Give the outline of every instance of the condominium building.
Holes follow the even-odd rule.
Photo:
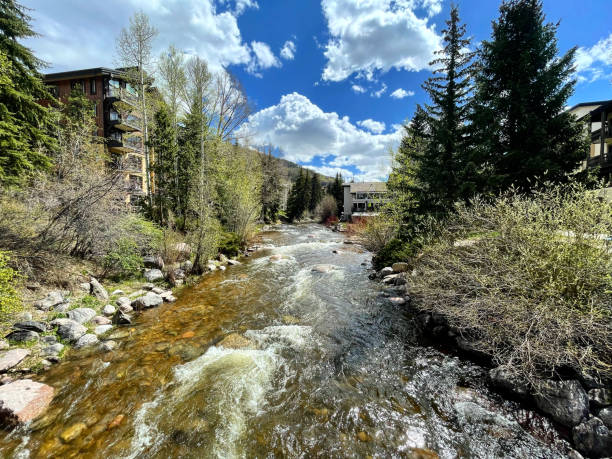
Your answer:
[[[583,163],[583,168],[599,166],[602,177],[608,179],[612,179],[612,99],[607,101],[587,102],[578,104],[568,110],[574,114],[580,121],[584,122],[590,141],[589,151],[585,153],[585,159]]]
[[[382,205],[388,201],[386,182],[361,182],[359,183],[345,183],[343,186],[343,219],[352,220],[377,215]]]

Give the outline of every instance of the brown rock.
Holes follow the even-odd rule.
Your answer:
[[[109,430],[117,427],[122,423],[125,418],[125,415],[121,414],[119,414],[109,423],[107,429],[109,429]]]
[[[195,332],[191,331],[187,331],[180,336],[183,338],[191,338],[195,336]]]
[[[31,353],[29,349],[21,349],[19,348],[10,350],[4,353],[0,357],[0,372],[4,372],[20,363],[21,361]]]
[[[36,418],[44,412],[53,398],[54,393],[54,389],[50,386],[27,379],[23,379],[0,386],[0,421],[6,424],[15,425],[27,422]]]
[[[363,442],[367,442],[371,441],[371,437],[364,431],[360,431],[357,435],[358,440],[362,441]]]
[[[81,422],[81,423],[74,424],[61,432],[60,436],[61,440],[65,443],[69,443],[80,436],[87,428],[86,424]]]
[[[237,333],[232,333],[224,338],[218,345],[226,348],[235,349],[241,349],[250,347],[254,344],[250,340],[241,335]]]

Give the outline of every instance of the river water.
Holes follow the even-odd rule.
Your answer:
[[[46,416],[26,428],[3,434],[0,444],[2,457],[186,458],[225,457],[564,457],[558,449],[562,443],[546,420],[487,391],[484,369],[437,350],[416,344],[413,321],[405,307],[392,305],[381,285],[367,279],[371,255],[354,245],[345,244],[342,235],[317,225],[279,226],[260,235],[266,247],[240,265],[208,275],[197,285],[183,290],[177,302],[139,314],[132,326],[116,329],[112,335],[119,345],[115,351],[103,355],[98,351],[73,352],[66,360],[42,375],[40,379],[56,388],[56,395]],[[246,347],[234,348],[218,345],[222,338],[235,332]]]

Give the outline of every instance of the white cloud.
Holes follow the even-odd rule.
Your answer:
[[[367,90],[363,87],[359,85],[355,84],[353,84],[351,88],[354,92],[359,93],[365,93]]]
[[[380,134],[381,133],[385,130],[386,126],[384,122],[379,122],[371,119],[367,119],[365,120],[359,121],[358,120],[357,125],[366,129],[376,134]]]
[[[351,0],[322,0],[323,11],[327,21],[331,38],[325,46],[324,56],[328,59],[322,75],[323,80],[341,81],[356,73],[372,80],[376,71],[385,72],[393,68],[415,71],[426,69],[434,51],[440,47],[440,37],[435,30],[435,25],[429,24],[427,18],[416,17],[415,9],[419,7],[425,9],[429,17],[440,12],[440,0],[365,0],[358,2]]]
[[[380,98],[387,90],[387,86],[384,82],[381,87],[378,91],[372,92],[371,95],[373,97]]]
[[[398,88],[397,90],[393,91],[390,95],[390,97],[397,99],[402,99],[406,97],[413,96],[415,95],[415,92],[410,90],[407,91],[402,88]]]
[[[290,40],[289,40],[284,43],[284,44],[280,52],[281,57],[286,60],[293,60],[295,56],[296,48],[296,46],[294,42]]]
[[[254,54],[254,58],[246,69],[257,76],[262,76],[257,71],[273,67],[281,67],[281,63],[271,50],[267,44],[262,42],[252,41],[251,46]]]
[[[590,48],[581,47],[577,49],[575,62],[576,70],[578,76],[578,80],[582,82],[586,81],[591,82],[595,81],[611,73],[612,61],[612,32],[607,38],[603,38]]]
[[[286,159],[307,163],[311,162],[315,157],[326,157],[330,155],[334,158],[325,162],[317,170],[323,173],[325,167],[336,169],[354,166],[360,171],[356,178],[362,180],[383,178],[389,171],[389,148],[397,148],[403,132],[399,129],[387,134],[377,134],[363,130],[351,123],[348,117],[342,117],[334,112],[325,112],[306,97],[295,92],[283,96],[278,104],[263,109],[250,116],[248,120],[241,128],[241,135],[248,134],[251,143],[257,145],[274,145],[282,150]]]
[[[45,0],[29,0],[28,5],[34,20],[33,28],[42,35],[25,41],[35,53],[50,64],[48,71],[60,71],[103,66],[111,67],[116,65],[114,53],[114,39],[123,27],[127,26],[129,17],[141,8],[150,18],[152,24],[160,31],[154,43],[153,51],[156,56],[171,43],[189,55],[198,55],[207,61],[211,70],[216,71],[227,65],[253,65],[252,60],[257,65],[258,56],[253,54],[248,44],[244,42],[237,21],[237,15],[249,8],[258,8],[255,0],[227,0],[223,2],[211,0],[107,0],[101,3],[84,2],[80,0],[63,0],[61,12],[57,9],[56,3]]]

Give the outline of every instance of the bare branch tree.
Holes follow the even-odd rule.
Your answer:
[[[214,82],[214,97],[212,101],[212,115],[211,123],[216,135],[225,141],[237,138],[235,134],[238,127],[247,119],[251,112],[251,108],[243,88],[239,80],[233,75],[226,70],[224,70],[217,75]]]

